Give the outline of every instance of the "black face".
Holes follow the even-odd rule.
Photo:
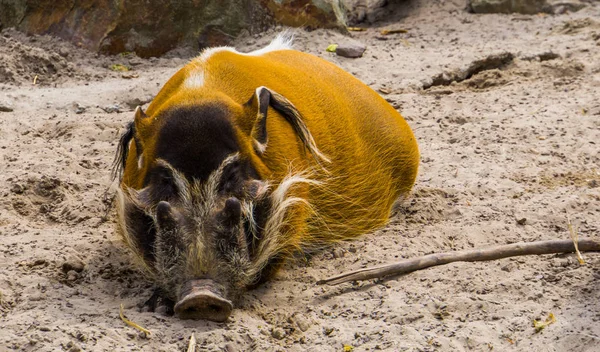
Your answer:
[[[229,155],[238,151],[239,149],[232,123],[228,117],[229,113],[220,105],[206,105],[191,107],[181,107],[168,111],[159,118],[164,121],[157,136],[156,153],[155,158],[164,160],[189,179],[194,179],[204,182],[213,171],[217,169],[223,160]],[[151,171],[147,177],[145,184],[153,177]]]
[[[243,242],[246,252],[252,253],[260,236],[258,232],[264,225],[269,202],[265,200],[256,202],[256,195],[260,188],[257,172],[249,161],[239,157],[239,146],[227,108],[215,103],[189,107],[178,107],[164,113],[157,117],[157,123],[161,124],[156,137],[154,161],[150,166],[144,180],[144,187],[137,192],[136,201],[137,206],[129,206],[126,211],[130,226],[137,230],[134,236],[146,260],[154,263],[158,258],[156,241],[161,237],[159,227],[155,222],[159,217],[153,214],[159,203],[167,202],[173,214],[177,214],[178,227],[185,232],[198,232],[194,225],[198,210],[207,207],[198,205],[208,199],[199,199],[211,194],[209,203],[220,209],[205,209],[201,212],[215,213],[209,217],[202,216],[202,232],[211,233],[215,241],[222,244],[223,254],[218,251],[222,248],[216,248],[216,255],[228,256],[231,248]],[[253,226],[243,219],[240,225],[240,202],[245,204],[249,201],[254,201],[253,213],[244,215],[253,219]],[[200,185],[204,188],[212,184],[213,190],[203,195],[197,194],[192,185]],[[196,205],[184,204],[191,194]],[[241,232],[243,239],[229,233],[234,230]],[[135,137],[135,132],[131,128],[130,139]],[[233,154],[238,156],[232,159]]]

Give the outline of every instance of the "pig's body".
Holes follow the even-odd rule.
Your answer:
[[[153,101],[145,114],[139,109],[133,124],[122,140],[120,156],[124,170],[121,180],[120,221],[123,237],[155,279],[165,297],[178,302],[174,309],[180,316],[221,320],[229,315],[222,312],[194,313],[209,306],[217,307],[221,296],[221,310],[231,310],[230,300],[246,288],[269,277],[284,260],[295,252],[317,249],[337,241],[354,237],[385,224],[394,200],[410,191],[416,176],[419,156],[416,142],[410,128],[398,113],[375,92],[341,69],[317,57],[285,48],[285,38],[278,38],[268,48],[249,54],[240,54],[228,48],[209,49],[173,76]],[[197,289],[189,289],[189,282],[202,282]]]

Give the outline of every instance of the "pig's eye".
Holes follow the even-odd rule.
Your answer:
[[[240,163],[234,162],[226,167],[223,172],[219,185],[218,189],[220,193],[225,194],[236,194],[240,191],[242,187],[243,179],[241,167]]]
[[[178,191],[174,181],[172,171],[165,167],[159,166],[150,171],[147,178],[149,187],[149,192],[148,197],[154,202],[173,200],[177,195]]]

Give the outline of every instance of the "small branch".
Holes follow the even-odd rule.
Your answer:
[[[197,342],[197,341],[193,332],[190,337],[188,345],[187,352],[196,352]]]
[[[578,247],[578,237],[577,229],[573,227],[569,216],[567,213],[567,219],[569,232],[572,240],[573,241],[578,260],[581,265],[585,264],[585,262],[582,256]]]
[[[444,253],[438,253],[401,261],[397,263],[371,268],[367,268],[343,274],[326,279],[317,281],[318,285],[328,284],[329,285],[335,285],[351,281],[372,279],[405,274],[416,271],[435,266],[447,264],[454,262],[463,262],[486,261],[494,260],[516,256],[567,253],[575,252],[576,248],[572,240],[550,240],[525,243],[520,243],[498,246],[485,249],[478,249]],[[600,251],[600,241],[596,241],[588,239],[583,239],[578,241],[578,249],[582,251]]]

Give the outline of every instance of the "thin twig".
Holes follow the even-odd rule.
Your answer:
[[[401,28],[397,29],[390,29],[382,30],[379,32],[383,35],[395,34],[400,33],[408,33],[408,30],[406,29]]]
[[[463,262],[486,261],[494,260],[516,256],[567,253],[575,252],[575,247],[572,240],[551,240],[549,241],[541,241],[526,243],[520,243],[498,246],[485,249],[478,249],[453,252],[432,254],[411,259],[404,260],[397,263],[371,268],[367,268],[342,274],[337,276],[322,280],[317,281],[318,285],[328,284],[329,285],[335,285],[346,282],[358,280],[365,280],[405,274],[434,266],[442,265],[454,262]],[[578,246],[581,251],[600,251],[600,241],[587,239],[578,240]]]
[[[567,219],[569,232],[572,240],[574,244],[575,250],[577,257],[578,260],[581,265],[585,264],[585,262],[582,256],[578,247],[578,236],[577,229],[573,227],[572,223],[568,214],[567,215]]]
[[[121,304],[119,313],[121,320],[127,324],[128,325],[144,333],[147,339],[151,334],[151,332],[147,329],[132,321],[125,317],[124,314],[123,310],[124,310],[123,304]]]
[[[194,352],[196,351],[196,347],[197,343],[194,333],[192,333],[190,337],[188,345],[187,352]]]

